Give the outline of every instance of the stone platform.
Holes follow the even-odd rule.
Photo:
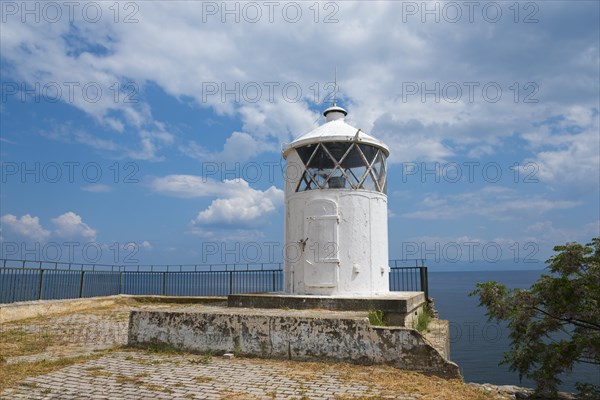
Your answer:
[[[366,311],[375,310],[383,312],[386,324],[395,326],[412,327],[412,323],[420,313],[424,311],[426,300],[423,292],[390,292],[380,295],[358,296],[326,296],[304,295],[292,295],[281,293],[247,294],[236,294],[228,296],[228,307],[235,307],[273,309],[290,309],[301,310],[312,309],[336,311]]]
[[[461,378],[458,366],[450,361],[447,356],[416,330],[400,326],[373,326],[369,323],[368,311],[339,311],[304,309],[221,307],[205,305],[184,307],[180,309],[131,311],[128,334],[128,345],[136,347],[143,347],[149,344],[163,344],[191,352],[221,354],[230,352],[243,356],[290,360],[347,362],[367,365],[380,364],[393,366],[400,369],[413,370],[448,378]]]

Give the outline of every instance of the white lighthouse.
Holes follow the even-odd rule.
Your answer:
[[[324,111],[326,122],[317,128],[297,138],[284,149],[283,156],[286,161],[285,186],[285,290],[289,295],[371,296],[389,292],[388,243],[386,179],[386,160],[390,151],[384,143],[345,122],[347,111],[335,104]]]

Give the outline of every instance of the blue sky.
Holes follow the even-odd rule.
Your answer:
[[[286,143],[324,122],[320,112],[330,104],[334,66],[339,86],[338,103],[349,110],[348,122],[385,141],[390,147],[388,183],[390,258],[427,258],[430,265],[448,268],[459,265],[489,269],[541,267],[555,245],[569,241],[585,242],[600,234],[599,65],[599,3],[595,1],[509,2],[327,2],[216,2],[140,1],[74,3],[2,2],[0,71],[2,87],[0,136],[2,172],[0,202],[2,257],[134,264],[281,261],[283,244],[283,184],[280,149]]]

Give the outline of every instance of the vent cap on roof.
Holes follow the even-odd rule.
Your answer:
[[[344,108],[338,106],[334,104],[334,105],[324,110],[323,114],[326,118],[327,123],[328,122],[340,119],[345,117],[348,113]]]

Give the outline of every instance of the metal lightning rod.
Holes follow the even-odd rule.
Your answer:
[[[334,69],[334,85],[333,102],[333,106],[336,106],[337,92],[337,66],[335,66]]]

